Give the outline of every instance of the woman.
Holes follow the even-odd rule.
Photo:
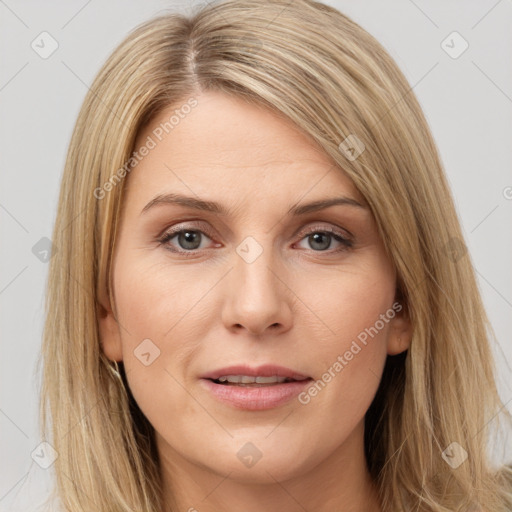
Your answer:
[[[189,19],[176,14],[163,15],[141,25],[117,48],[101,70],[85,100],[69,148],[53,239],[59,250],[51,260],[44,341],[43,434],[56,449],[57,492],[64,510],[218,511],[225,510],[410,511],[511,510],[511,469],[491,467],[487,452],[490,421],[501,409],[489,344],[489,327],[437,150],[417,100],[397,66],[374,38],[337,10],[309,0],[263,2],[255,0],[230,0],[207,6]]]

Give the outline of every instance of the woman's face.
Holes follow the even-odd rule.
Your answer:
[[[162,112],[139,136],[134,149],[148,148],[128,177],[113,266],[113,287],[117,322],[108,305],[99,322],[103,348],[110,360],[123,360],[129,385],[138,405],[155,429],[160,454],[168,465],[190,464],[240,481],[269,482],[304,474],[334,455],[361,454],[364,416],[378,387],[387,354],[396,354],[408,348],[411,326],[395,301],[396,273],[386,254],[370,210],[349,179],[304,135],[276,114],[211,91],[196,97],[196,107],[182,109],[171,130],[167,123],[179,105]],[[289,374],[297,380],[278,384],[262,382],[247,385],[214,383],[209,377],[233,375],[285,376]],[[319,201],[347,199],[323,208],[313,206]],[[223,370],[233,365],[244,368]]]

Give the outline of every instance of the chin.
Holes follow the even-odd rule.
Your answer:
[[[224,476],[229,475],[229,479],[240,483],[263,484],[275,484],[276,481],[283,482],[292,479],[307,470],[304,468],[298,467],[293,456],[284,456],[278,461],[275,456],[270,460],[262,458],[252,467],[246,467],[237,461],[234,463],[231,461],[221,468],[220,473]],[[219,466],[214,470],[219,472]]]
[[[224,476],[229,475],[229,479],[242,483],[267,484],[289,480],[314,468],[318,462],[315,457],[307,455],[299,446],[294,450],[289,446],[285,449],[283,443],[273,446],[269,443],[255,441],[255,443],[238,441],[232,455],[223,450],[219,453],[217,458],[212,452],[212,458],[205,462],[210,470]],[[217,462],[215,466],[211,466],[213,461]]]

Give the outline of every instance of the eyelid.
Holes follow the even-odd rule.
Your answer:
[[[187,230],[193,230],[202,232],[207,235],[211,238],[215,236],[212,231],[208,227],[204,227],[205,222],[199,221],[184,221],[178,222],[164,229],[157,237],[157,239],[161,239],[167,235],[179,233],[180,231]],[[185,226],[182,227],[178,227],[182,224]]]
[[[298,231],[295,236],[297,236],[301,234],[305,236],[306,235],[316,232],[326,232],[335,234],[347,240],[353,239],[353,235],[347,230],[343,228],[336,226],[328,225],[330,226],[324,225],[315,224],[306,228],[305,228]]]

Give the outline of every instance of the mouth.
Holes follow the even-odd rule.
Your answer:
[[[228,386],[251,387],[266,387],[295,382],[301,382],[305,380],[313,380],[310,378],[306,377],[299,379],[295,379],[290,377],[268,376],[270,377],[258,376],[231,375],[227,376],[222,376],[216,379],[207,379],[217,384]]]
[[[268,384],[279,383],[285,380],[301,381],[312,377],[286,367],[272,364],[267,364],[254,367],[244,364],[239,364],[217,369],[200,376],[204,379],[217,380],[220,382],[237,383],[259,383]]]
[[[257,411],[272,409],[282,406],[289,402],[299,394],[312,382],[314,378],[286,370],[272,370],[274,374],[267,368],[264,372],[268,375],[224,374],[218,372],[208,377],[204,376],[199,380],[211,396],[222,403],[238,409]],[[247,373],[256,373],[256,371],[246,372]],[[289,373],[289,375],[282,375],[282,373]]]

